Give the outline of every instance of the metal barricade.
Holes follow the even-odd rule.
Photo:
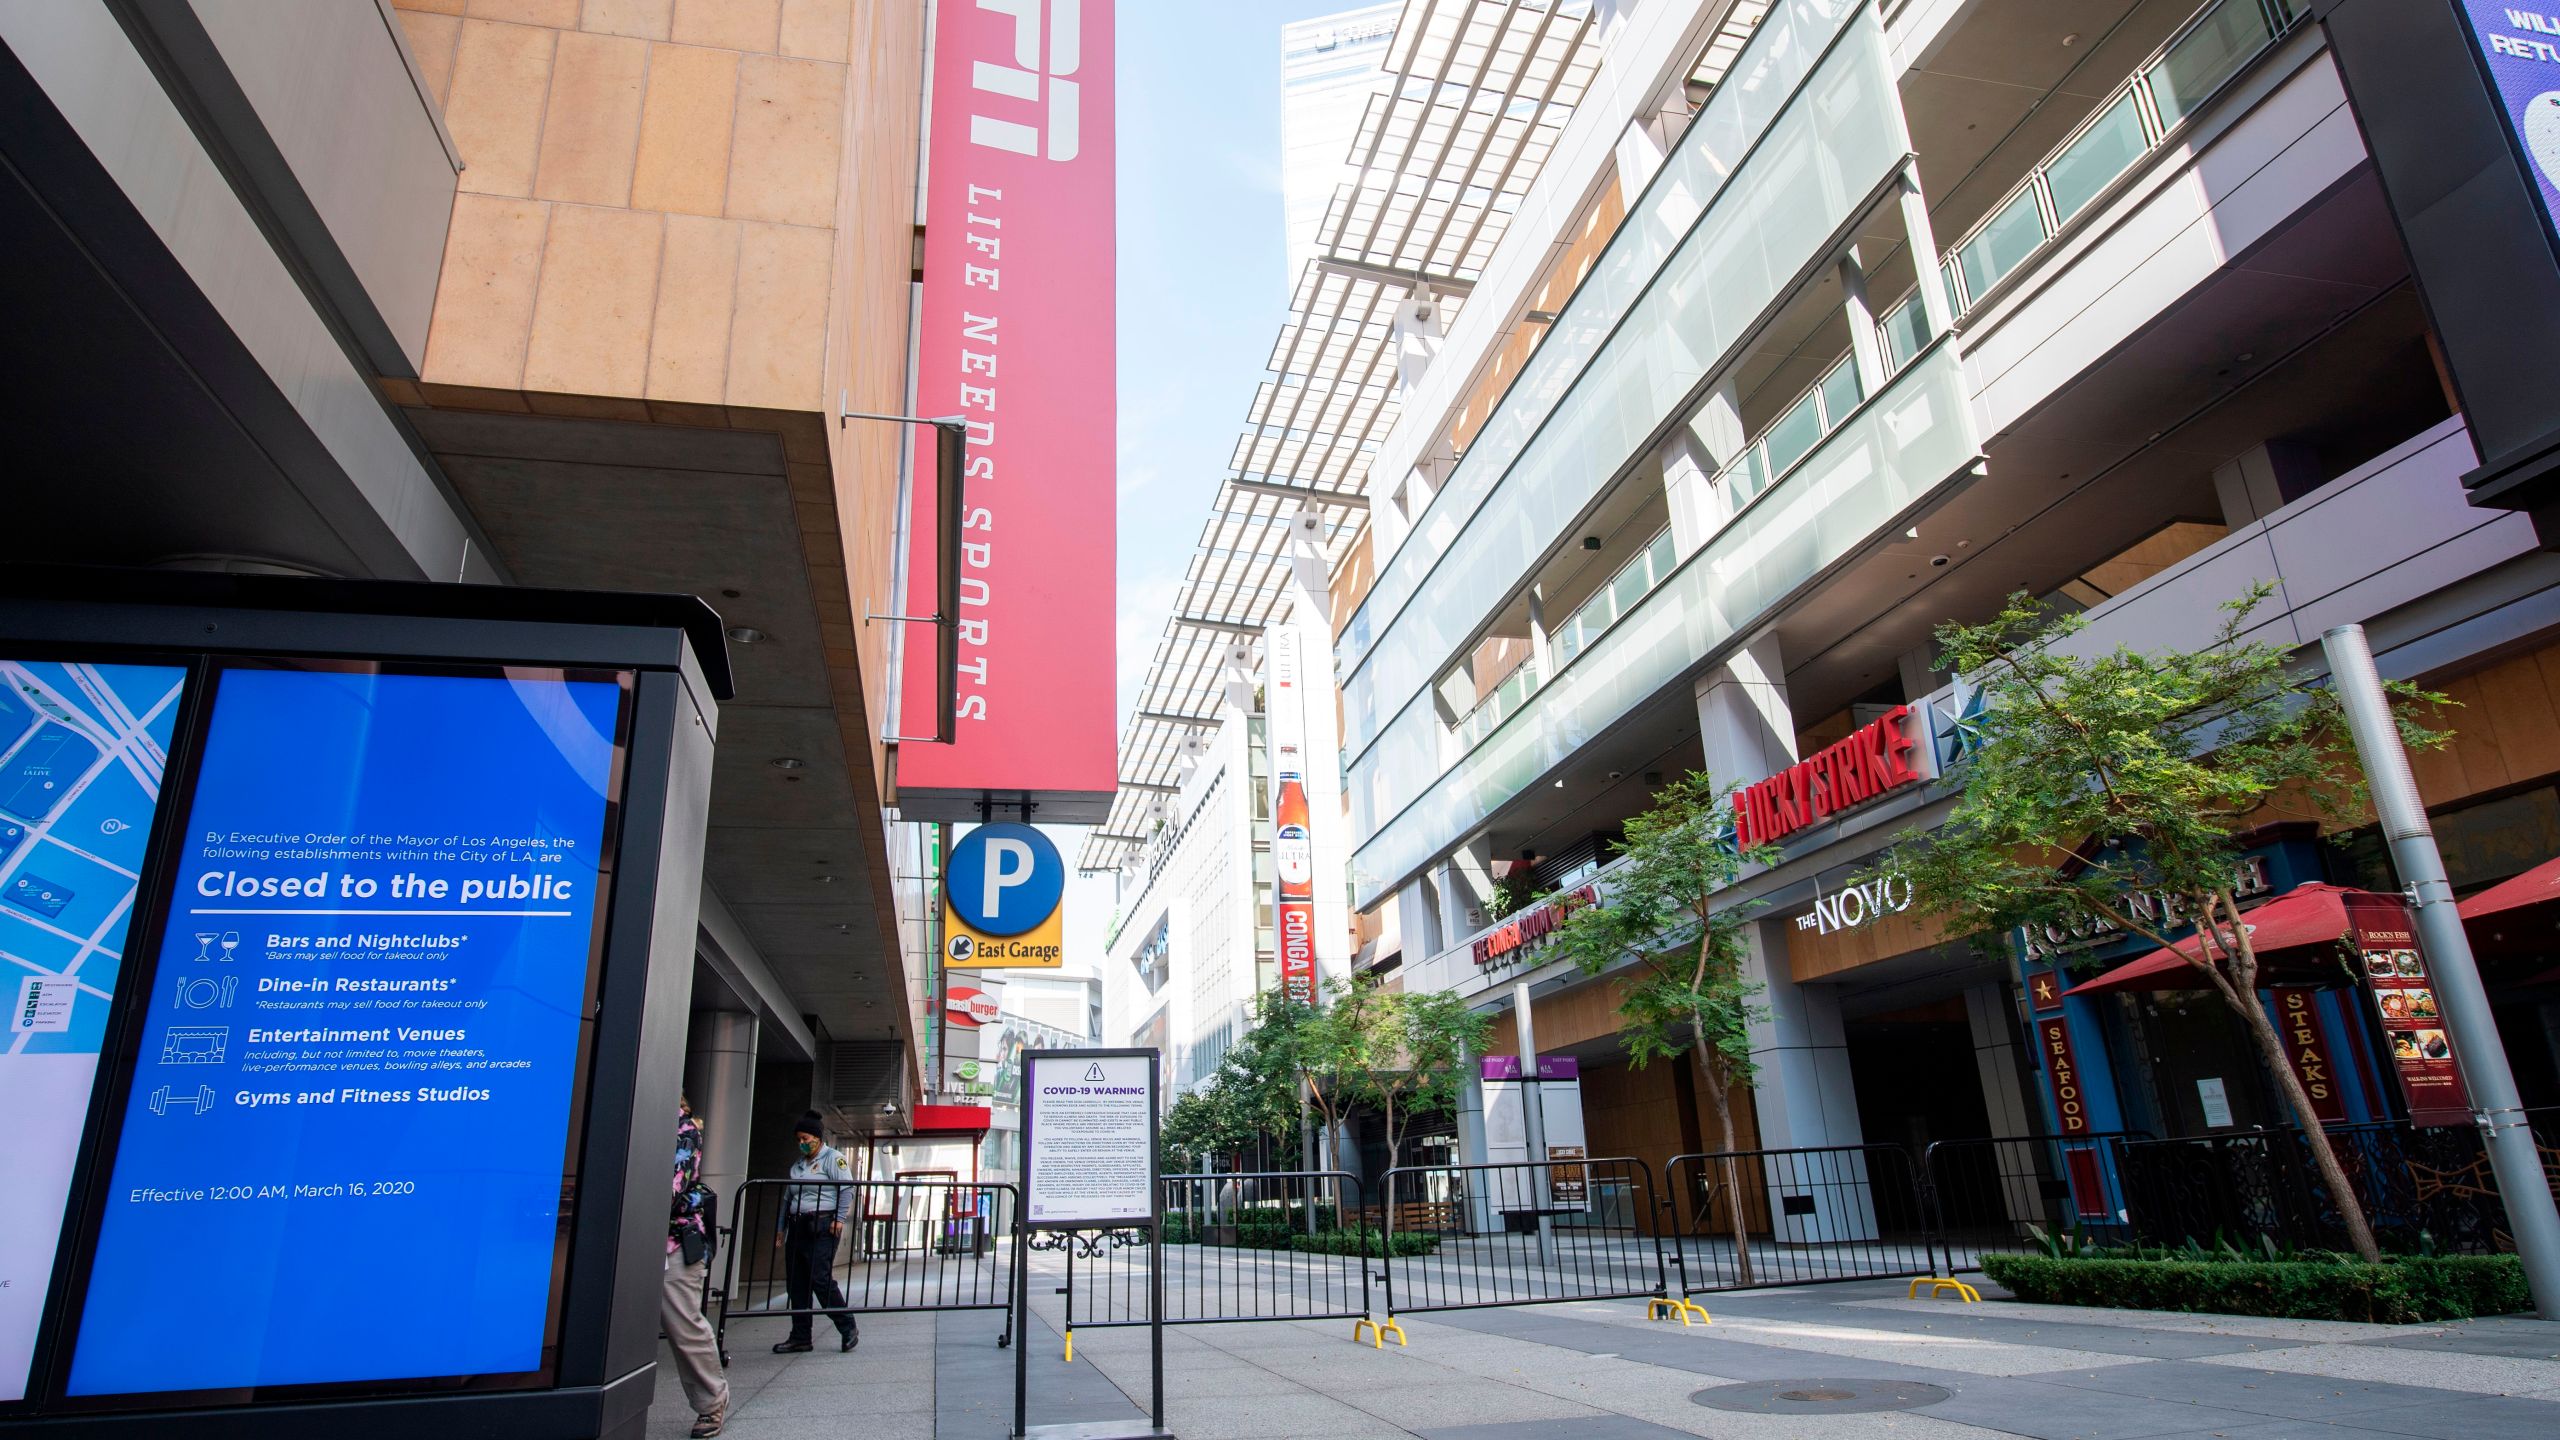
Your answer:
[[[2147,1131],[2090,1132],[2066,1137],[2034,1136],[1936,1141],[1924,1151],[1922,1173],[1940,1253],[1948,1274],[1979,1269],[1980,1253],[2035,1245],[2034,1227],[2049,1236],[2078,1233],[2105,1241],[2127,1237],[2131,1220],[2115,1143],[2150,1138]]]
[[[1364,1218],[1384,1237],[1383,1273],[1387,1314],[1667,1295],[1652,1172],[1641,1159],[1614,1157],[1564,1161],[1395,1167],[1384,1174],[1379,1207]]]
[[[2124,1143],[2118,1152],[2134,1237],[2145,1243],[2176,1246],[2188,1241],[2255,1248],[2263,1238],[2286,1248],[2344,1249],[2348,1243],[2343,1218],[2300,1132],[2287,1128]],[[2504,1212],[2477,1131],[2467,1126],[2415,1128],[2401,1121],[2330,1125],[2325,1132],[2378,1240],[2385,1249],[2490,1252],[2513,1247],[2504,1230]],[[2527,1112],[2545,1157],[2545,1177],[2560,1195],[2560,1111]]]
[[[1059,1255],[1070,1328],[1146,1324],[1151,1264],[1163,1264],[1166,1324],[1365,1318],[1369,1312],[1367,1257],[1382,1258],[1377,1236],[1354,1232],[1363,1210],[1360,1183],[1346,1172],[1272,1171],[1163,1177],[1164,1242],[1161,1260],[1147,1247],[1143,1228],[1043,1234],[1030,1241],[1034,1253]]]
[[[1741,1288],[1929,1275],[1935,1269],[1929,1214],[1911,1155],[1898,1145],[1864,1145],[1701,1153],[1676,1156],[1666,1165],[1668,1218],[1664,1256],[1685,1296]]]
[[[705,1296],[726,1352],[727,1326],[739,1319],[794,1319],[839,1314],[990,1310],[1007,1314],[999,1346],[1010,1344],[1014,1270],[1019,1261],[1019,1190],[1013,1185],[942,1180],[836,1181],[757,1179],[741,1183],[728,1204],[720,1285]],[[841,1307],[826,1302],[812,1276],[792,1276],[787,1231],[794,1210],[844,1217],[826,1271],[843,1297]],[[794,1296],[795,1281],[806,1294]]]

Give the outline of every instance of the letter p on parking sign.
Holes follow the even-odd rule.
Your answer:
[[[1045,834],[1026,824],[1002,823],[979,825],[954,844],[944,876],[946,941],[943,949],[947,969],[1056,968],[1063,964],[1062,900],[1065,871],[1062,856]]]

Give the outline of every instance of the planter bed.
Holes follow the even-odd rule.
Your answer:
[[[2042,1303],[2270,1317],[2407,1324],[2468,1319],[2529,1309],[2530,1299],[2520,1260],[2513,1255],[2388,1257],[2376,1266],[2345,1258],[2145,1258],[1987,1254],[1981,1257],[1984,1273],[2020,1300]]]

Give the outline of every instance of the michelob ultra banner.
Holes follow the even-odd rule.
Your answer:
[[[1305,786],[1303,657],[1300,638],[1292,624],[1283,622],[1270,629],[1270,679],[1266,689],[1269,740],[1272,747],[1272,853],[1276,875],[1275,914],[1280,982],[1283,995],[1294,1002],[1313,1003],[1317,974],[1311,810]]]

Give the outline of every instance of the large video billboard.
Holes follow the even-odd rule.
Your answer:
[[[2543,3],[2520,5],[2507,0],[2463,0],[2462,8],[2468,18],[2498,104],[2524,160],[2528,181],[2538,201],[2547,227],[2560,238],[2560,9]]]
[[[9,1119],[8,1180],[0,1186],[0,1402],[24,1399],[117,980],[133,918],[187,674],[181,667],[0,659],[0,951],[9,1023],[0,1032],[0,1115]]]
[[[907,819],[976,819],[981,794],[1037,803],[1039,821],[1100,821],[1116,786],[1114,707],[1116,476],[1113,7],[1110,0],[948,0],[937,8],[916,400],[921,415],[962,417],[967,429],[954,743],[902,742],[897,759],[898,802]],[[907,612],[936,612],[939,574],[932,439],[925,431],[909,510]],[[920,628],[906,642],[901,673],[901,735],[935,735],[939,694],[936,650]]]
[[[622,672],[407,668],[316,662],[235,662],[215,669],[193,786],[185,808],[108,1184],[86,1278],[66,1392],[73,1397],[234,1398],[283,1387],[445,1379],[502,1385],[543,1383],[553,1362],[570,1187],[624,760],[630,677]]]

